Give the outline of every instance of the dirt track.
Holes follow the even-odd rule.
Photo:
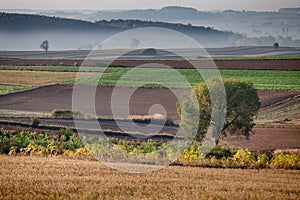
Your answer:
[[[296,59],[294,60],[220,60],[214,61],[216,66],[220,69],[246,69],[269,70],[300,70],[300,59]],[[174,68],[193,68],[195,67],[203,69],[215,67],[211,61],[200,60],[196,61],[192,61],[193,67],[188,61],[168,60],[117,60],[112,62],[111,66],[116,66],[133,67],[151,63],[148,67],[156,67],[160,64],[168,66]],[[84,60],[49,59],[32,60],[30,59],[12,59],[2,58],[0,61],[0,65],[40,66],[80,66]],[[101,61],[94,60],[86,62],[84,65],[92,66],[96,66],[100,62],[102,66],[106,63],[110,63],[110,61]],[[159,65],[160,69],[163,66]]]

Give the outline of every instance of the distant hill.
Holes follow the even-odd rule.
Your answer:
[[[205,47],[247,46],[272,46],[276,41],[281,46],[300,46],[300,40],[294,40],[290,37],[270,36],[248,37],[245,35],[228,31],[222,31],[214,29],[210,27],[198,26],[194,26],[188,23],[172,23],[157,21],[158,20],[149,21],[133,19],[124,19],[100,20],[93,22],[75,19],[28,14],[4,13],[0,13],[0,50],[28,50],[39,49],[40,42],[46,39],[50,41],[50,49],[91,49],[96,44],[106,39],[114,34],[127,30],[135,28],[150,27],[159,27],[178,31],[191,37]],[[141,12],[146,15],[155,12],[164,13],[165,16],[177,13],[177,15],[184,17],[198,16],[199,12],[197,9],[176,7],[161,8],[159,11],[153,10],[123,11],[129,13],[131,12],[136,13]],[[240,18],[243,16],[253,16],[257,12],[242,12],[229,10],[222,13],[231,19]],[[220,15],[220,13],[208,13],[203,15],[203,19],[208,16],[213,15]],[[293,29],[285,27],[283,31],[289,33]],[[265,27],[271,26],[271,22],[264,23]],[[73,14],[79,12],[67,12]],[[169,41],[171,43],[177,41]],[[106,12],[111,14],[111,11]],[[107,11],[101,11],[102,13]]]
[[[80,34],[83,32],[86,34],[93,34],[93,36],[84,36],[90,39],[97,33],[103,35],[102,39],[116,33],[134,28],[151,27],[157,27],[175,30],[185,34],[193,38],[205,46],[226,46],[234,35],[241,36],[228,31],[221,31],[215,30],[209,27],[197,26],[193,26],[189,24],[159,22],[136,20],[102,20],[95,22],[91,22],[80,20],[64,18],[43,16],[38,15],[26,14],[0,13],[0,32],[5,33],[18,33],[39,32],[48,35],[52,32],[69,32],[73,35]],[[69,36],[64,36],[67,41]],[[168,8],[172,10],[177,8]]]
[[[149,27],[156,27],[167,28],[183,32],[195,32],[199,33],[224,35],[228,36],[234,33],[227,31],[221,31],[215,30],[209,27],[197,26],[193,26],[189,24],[173,23],[160,22],[136,20],[124,20],[120,19],[116,20],[102,20],[95,22],[90,22],[81,20],[65,18],[44,16],[39,15],[27,14],[0,13],[0,31],[17,31],[40,30],[84,30],[88,31],[97,30],[126,30],[134,28]]]
[[[294,39],[300,39],[300,15],[299,8],[283,8],[278,11],[252,11],[246,10],[238,11],[234,10],[214,11],[208,11],[198,10],[194,8],[174,6],[168,6],[160,9],[153,9],[115,10],[35,10],[13,9],[0,9],[0,12],[20,13],[35,14],[40,15],[83,20],[93,22],[103,20],[121,19],[125,20],[129,19],[133,20],[152,21],[159,21],[163,22],[188,24],[189,23],[195,26],[200,26],[213,27],[218,30],[228,30],[236,33],[240,33],[249,37],[262,37],[271,36],[275,37],[279,36],[286,37],[290,37]]]
[[[296,13],[300,14],[300,7],[296,8],[283,8],[279,9],[279,12],[284,13]]]
[[[213,27],[218,30],[228,30],[234,32],[243,34],[249,37],[262,37],[269,36],[278,37],[276,36],[291,37],[294,39],[300,39],[300,15],[299,8],[284,8],[279,10],[278,12],[274,11],[249,11],[245,10],[241,11],[228,10],[222,11],[207,11],[197,10],[193,8],[180,7],[176,6],[169,6],[158,9],[148,9],[142,10],[138,9],[132,10],[83,10],[67,10],[65,11],[49,10],[40,11],[42,10],[31,11],[27,10],[11,10],[8,12],[23,12],[49,16],[72,18],[84,20],[93,22],[101,20],[122,19],[130,19],[158,21],[173,23],[183,23],[185,24],[190,23],[196,26],[204,26]]]
[[[27,14],[2,13],[0,13],[0,30],[4,32],[7,31],[22,31],[45,30],[58,30],[65,29],[72,30],[70,29],[85,30],[93,30],[97,29],[97,25],[91,22],[90,22],[79,20],[70,19],[54,17],[50,17],[37,15]]]

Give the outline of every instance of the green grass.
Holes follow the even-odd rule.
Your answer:
[[[31,88],[29,87],[23,86],[19,86],[5,85],[0,85],[0,95],[2,95],[15,92],[26,90]]]
[[[115,86],[120,78],[123,76],[124,80],[121,85],[124,86],[134,86],[143,85],[146,87],[163,87],[157,83],[165,82],[167,87],[175,87],[182,88],[190,86],[184,81],[180,81],[180,78],[176,75],[180,74],[193,86],[198,83],[203,81],[203,79],[195,69],[178,69],[174,70],[158,68],[141,68],[119,67],[111,67],[106,69],[102,67],[84,67],[82,71],[104,72],[99,82],[99,85],[106,86]],[[223,78],[235,78],[244,81],[248,80],[253,82],[254,86],[258,89],[288,90],[300,91],[300,71],[268,70],[227,70],[219,70]],[[64,71],[78,71],[80,67],[74,66],[0,66],[0,70],[8,69],[27,70]],[[88,84],[96,83],[96,74],[90,74],[89,78],[85,78],[79,83]],[[12,92],[24,89],[16,86],[9,86],[15,89],[10,89]],[[202,72],[207,73],[213,73],[214,70],[208,69],[203,69]],[[132,69],[134,69],[130,75],[129,74],[125,79],[124,74],[129,72]],[[68,81],[64,84],[69,84],[74,81]],[[1,93],[8,93],[9,89],[3,89],[7,91]],[[151,84],[146,80],[151,80]]]
[[[108,86],[112,86],[116,85],[119,79],[123,76],[123,79],[121,86],[134,86],[143,85],[147,87],[163,87],[157,83],[165,82],[167,87],[175,87],[182,88],[190,86],[184,81],[180,80],[180,77],[177,76],[177,72],[178,72],[193,86],[198,83],[203,81],[203,79],[199,73],[194,69],[180,69],[176,70],[151,68],[135,68],[130,75],[126,76],[123,75],[127,73],[133,68],[121,68],[115,67],[113,68],[109,68],[105,71],[109,73],[104,73],[99,81],[99,85]],[[290,71],[268,70],[220,70],[221,76],[224,78],[235,78],[242,81],[251,81],[257,89],[289,90],[300,91],[300,71]],[[91,84],[96,83],[96,76],[88,78],[83,79],[80,83],[87,84]],[[212,70],[201,70],[201,72],[210,74],[215,72]],[[152,83],[150,83],[146,80],[151,80]]]

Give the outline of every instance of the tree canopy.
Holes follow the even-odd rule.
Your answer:
[[[40,45],[40,48],[46,51],[47,52],[49,48],[49,41],[48,40],[44,40]]]
[[[189,137],[193,137],[198,141],[202,141],[208,134],[215,140],[214,142],[218,144],[220,136],[228,133],[232,134],[245,135],[247,138],[251,132],[254,125],[253,119],[260,107],[259,99],[256,90],[251,82],[241,81],[234,79],[224,79],[223,81],[219,79],[214,79],[206,83],[199,83],[193,88],[189,96],[183,96],[181,102],[177,107],[179,113],[181,117],[181,126],[186,137],[190,139]],[[221,87],[224,84],[226,99],[219,98],[215,98],[212,105],[211,96],[214,92],[215,96],[222,93]]]

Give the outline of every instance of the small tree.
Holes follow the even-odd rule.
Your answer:
[[[273,46],[277,51],[279,48],[279,44],[277,42],[273,44]]]
[[[218,102],[212,105],[210,96],[210,92],[218,93],[222,91],[220,85],[223,82],[218,79],[214,79],[207,84],[203,83],[198,84],[193,88],[189,97],[185,96],[177,107],[179,115],[181,115],[181,126],[186,137],[192,135],[196,135],[195,139],[201,142],[206,135],[211,133],[217,145],[221,134],[226,135],[226,133],[244,135],[248,137],[254,125],[253,118],[259,109],[260,105],[256,89],[254,88],[252,83],[248,82],[243,82],[233,79],[223,79],[226,95],[226,99],[217,99]],[[192,130],[197,130],[197,134],[189,132],[187,132]],[[199,126],[195,129],[195,120]],[[199,114],[198,121],[196,116],[197,110]],[[225,120],[224,125],[222,120],[225,116]],[[214,115],[211,114],[215,111]],[[226,109],[226,116],[225,114]]]
[[[37,117],[33,117],[32,119],[31,117],[31,126],[33,127],[37,127],[38,126],[40,122],[38,118]]]
[[[157,55],[157,50],[153,48],[149,48],[147,49],[146,49],[142,51],[142,55],[149,56],[153,56]]]
[[[137,49],[140,44],[140,41],[138,39],[134,38],[133,39],[132,37],[131,42],[130,44],[131,48],[135,49],[136,47]]]
[[[44,40],[40,45],[40,48],[46,51],[47,52],[49,48],[49,44],[48,40]]]

